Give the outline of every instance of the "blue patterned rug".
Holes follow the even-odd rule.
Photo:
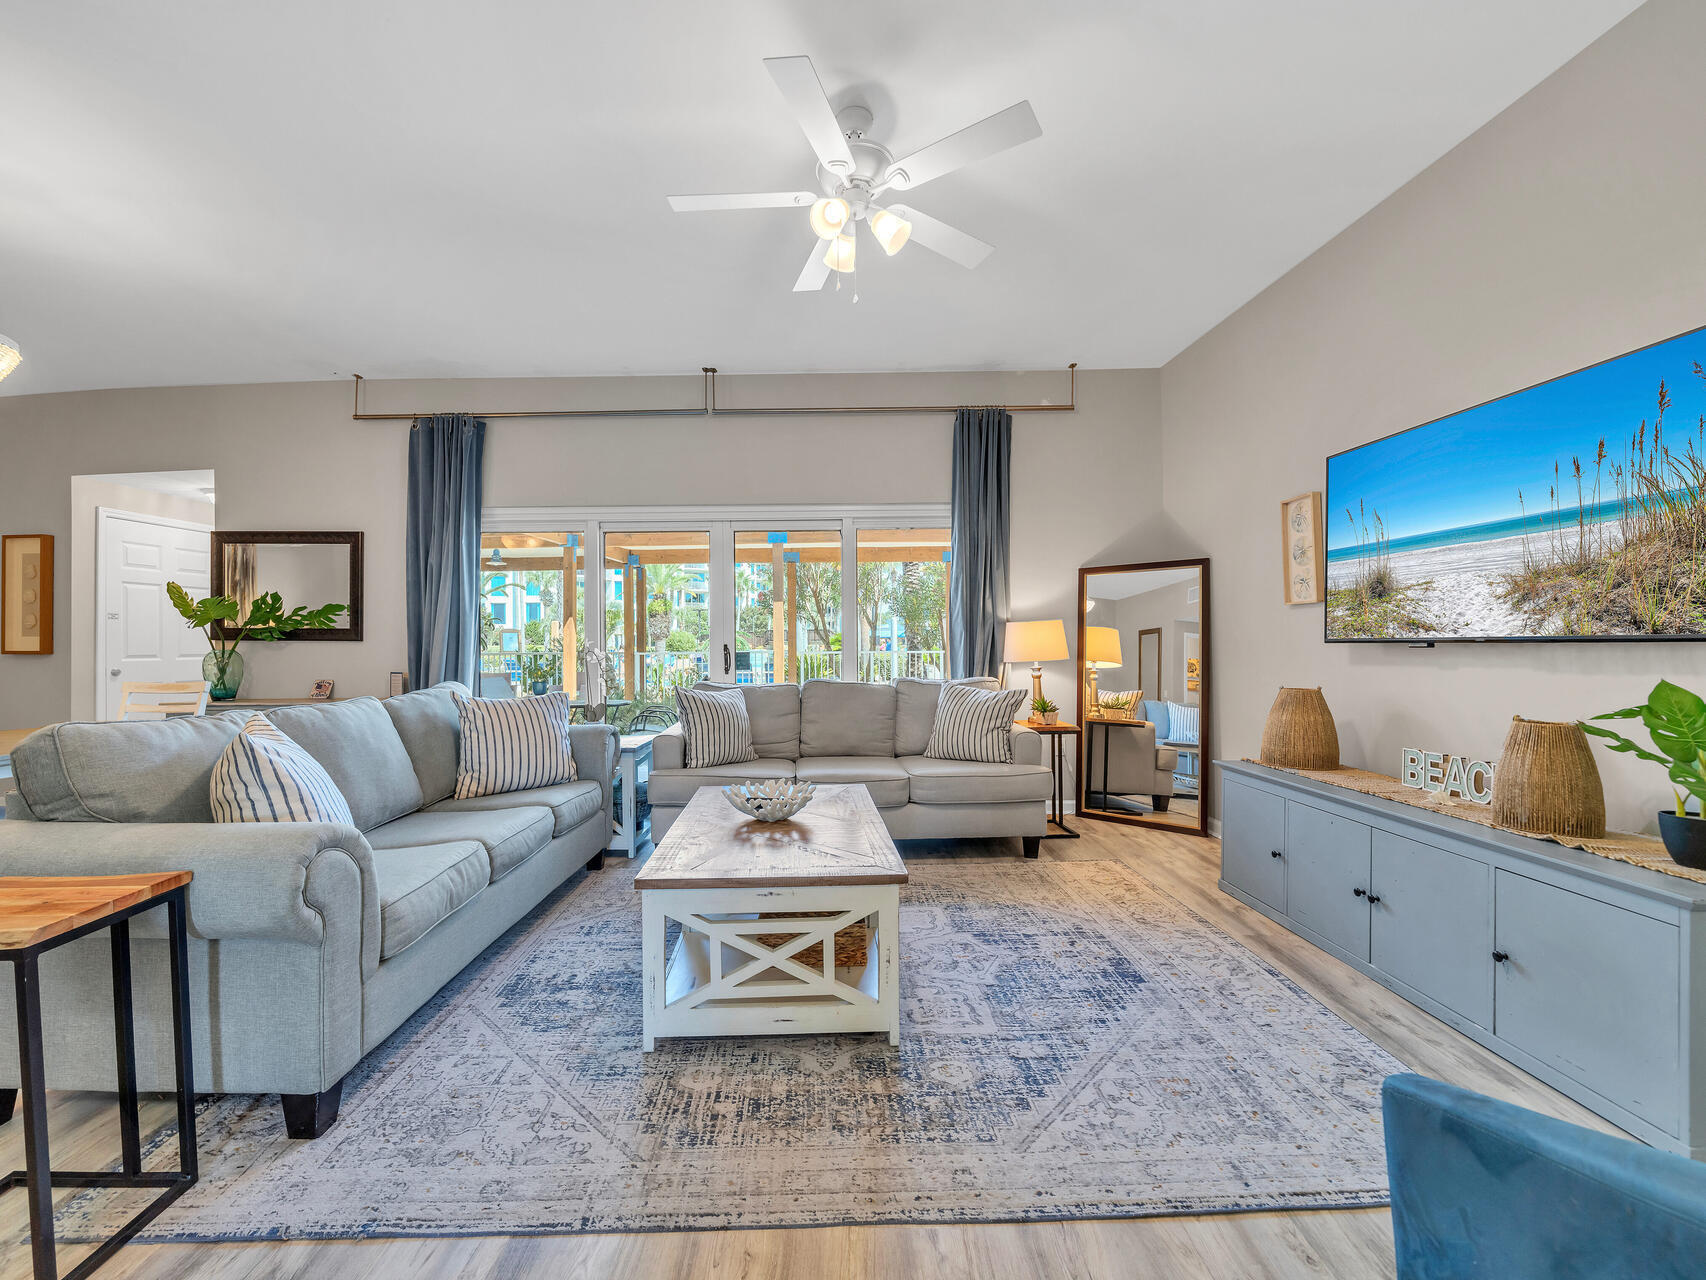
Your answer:
[[[525,1234],[838,1224],[1004,1221],[1378,1205],[1388,1200],[1378,1097],[1382,1078],[1402,1065],[1182,903],[1116,862],[916,862],[902,902],[902,1046],[892,1050],[882,1035],[673,1040],[641,1055],[639,916],[632,864],[613,860],[608,870],[577,877],[454,981],[347,1079],[340,1122],[317,1142],[284,1139],[275,1096],[211,1098],[202,1109],[202,1180],[145,1233],[153,1241]],[[62,1225],[73,1237],[95,1228],[71,1209]]]

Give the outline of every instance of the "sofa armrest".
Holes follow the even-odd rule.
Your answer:
[[[379,962],[380,906],[370,846],[352,825],[325,823],[178,823],[0,822],[0,875],[34,876],[123,874],[144,871],[186,870],[195,874],[186,896],[189,933],[203,939],[261,938],[320,944],[331,929],[359,930],[363,972],[371,975]],[[139,936],[164,935],[164,925],[151,911],[136,920]]]
[[[1015,726],[1012,736],[1012,754],[1015,763],[1039,765],[1044,763],[1043,743],[1042,736],[1034,730],[1023,726]]]
[[[682,726],[678,723],[658,733],[653,739],[652,756],[652,766],[656,769],[679,769],[684,767],[685,755],[685,738]]]
[[[607,828],[613,817],[613,783],[621,749],[619,733],[613,725],[600,724],[570,725],[567,733],[578,779],[599,781]]]
[[[1160,773],[1171,774],[1176,770],[1179,758],[1177,748],[1170,746],[1161,746],[1156,748],[1156,767]]]

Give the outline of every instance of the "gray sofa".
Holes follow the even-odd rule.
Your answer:
[[[1087,749],[1085,786],[1106,801],[1107,797],[1146,795],[1151,798],[1154,812],[1167,812],[1176,787],[1174,775],[1179,760],[1176,746],[1156,743],[1156,725],[1149,722],[1098,721],[1089,741],[1095,750]]]
[[[653,839],[660,840],[697,789],[752,778],[796,778],[818,782],[865,784],[893,838],[1020,837],[1027,857],[1036,857],[1046,821],[1045,800],[1052,794],[1052,774],[1043,761],[1041,735],[1020,726],[1014,728],[1012,765],[926,759],[925,755],[943,682],[901,678],[888,685],[809,680],[803,684],[741,685],[759,758],[751,762],[693,769],[684,767],[684,739],[679,724],[655,737],[649,786]]]
[[[324,766],[350,803],[355,824],[215,824],[209,802],[210,771],[248,713],[146,722],[60,725],[36,732],[13,751],[15,783],[0,830],[0,875],[111,874],[140,870],[187,870],[195,1084],[202,1091],[280,1093],[291,1137],[315,1137],[335,1120],[343,1076],[500,935],[581,867],[599,868],[612,831],[612,785],[620,740],[605,724],[570,728],[578,782],[474,799],[453,800],[459,734],[449,684],[383,701],[369,698],[277,709],[269,718]],[[42,957],[46,1080],[52,1088],[115,1090],[108,939],[97,933]],[[175,1088],[163,909],[132,924],[139,1086],[147,1091]],[[18,1082],[13,993],[8,982],[0,990],[0,1120],[10,1110]]]

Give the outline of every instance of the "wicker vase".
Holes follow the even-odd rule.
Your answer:
[[[1603,786],[1584,733],[1575,723],[1535,721],[1514,717],[1493,779],[1492,816],[1495,823],[1511,830],[1590,839],[1606,835]]]
[[[1340,767],[1339,743],[1334,722],[1320,688],[1281,688],[1271,708],[1264,728],[1260,752],[1260,763],[1277,767],[1314,770],[1334,770]]]

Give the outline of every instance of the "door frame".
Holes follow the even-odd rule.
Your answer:
[[[113,507],[97,506],[96,511],[94,624],[95,685],[94,712],[96,721],[105,721],[107,717],[107,641],[105,597],[108,580],[108,562],[112,544],[108,521],[112,518],[194,532],[204,532],[211,536],[215,526],[165,516],[135,512]],[[211,592],[211,546],[209,588]]]
[[[707,531],[710,536],[711,598],[709,612],[711,653],[720,656],[722,644],[734,645],[737,618],[732,595],[734,568],[733,533],[736,528],[840,528],[843,548],[842,635],[855,637],[855,644],[842,646],[841,679],[855,682],[858,674],[857,539],[860,528],[945,528],[950,526],[950,503],[940,502],[882,504],[782,503],[697,506],[670,504],[599,507],[569,506],[485,507],[480,515],[482,532],[529,532],[544,529],[580,532],[587,550],[585,643],[600,650],[605,646],[604,611],[603,535],[605,530]],[[588,672],[589,685],[598,673]]]

